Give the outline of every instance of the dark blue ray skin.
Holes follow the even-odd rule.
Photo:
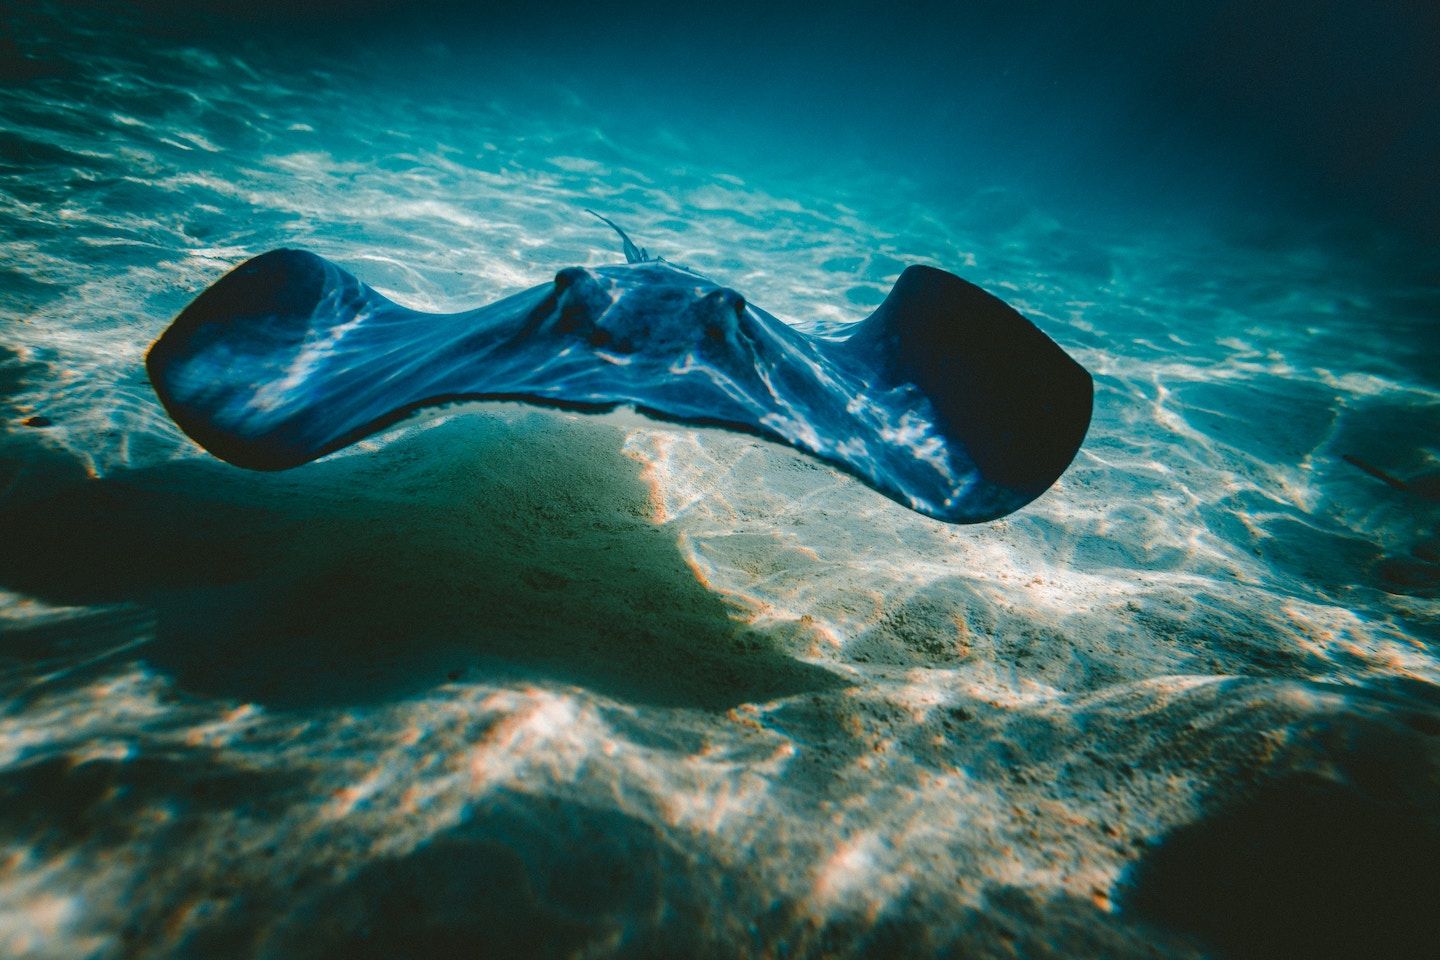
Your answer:
[[[348,445],[426,406],[458,400],[508,399],[596,411],[627,405],[659,419],[746,431],[785,443],[844,469],[898,502],[941,521],[982,522],[1013,512],[1048,489],[1071,461],[1088,428],[1092,405],[1092,378],[1058,346],[1005,303],[951,274],[925,266],[909,266],[875,314],[834,338],[806,335],[747,302],[737,293],[663,259],[560,271],[552,281],[472,311],[443,315],[418,312],[393,303],[332,263],[306,252],[281,248],[247,261],[207,289],[179,315],[146,356],[148,372],[162,403],[183,430],[213,454],[238,466],[272,471],[297,466]]]

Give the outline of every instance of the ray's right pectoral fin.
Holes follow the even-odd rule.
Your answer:
[[[985,480],[1011,489],[1031,500],[1049,488],[1072,461],[1087,431],[1093,408],[1093,383],[1090,375],[1055,342],[1002,300],[950,272],[915,264],[904,271],[888,296],[847,342],[847,349],[857,361],[872,364],[881,381],[912,383],[932,402],[945,435],[962,444]]]

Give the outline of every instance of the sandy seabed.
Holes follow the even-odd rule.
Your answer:
[[[741,177],[676,132],[617,138],[573,92],[557,93],[549,110],[375,96],[362,70],[297,71],[175,45],[139,60],[115,38],[83,36],[87,67],[0,87],[0,955],[37,958],[138,956],[1425,957],[1440,940],[1440,512],[1431,490],[1440,461],[1434,290],[1392,263],[1351,261],[1303,235],[1085,231],[1002,189],[977,190],[940,207],[919,187],[864,169]],[[925,519],[794,451],[741,435],[498,404],[446,408],[310,466],[280,474],[251,474],[207,458],[168,422],[143,377],[143,350],[191,297],[244,257],[281,244],[311,247],[413,308],[461,310],[542,281],[563,266],[617,261],[613,238],[582,207],[601,208],[653,251],[690,265],[809,330],[863,318],[908,262],[938,264],[987,286],[1032,318],[1096,375],[1096,418],[1078,460],[1044,498],[1001,522],[961,528]],[[1389,486],[1340,458],[1375,464],[1407,485]]]

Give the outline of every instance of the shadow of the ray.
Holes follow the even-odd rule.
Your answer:
[[[189,692],[288,707],[358,704],[411,695],[449,680],[494,677],[579,684],[609,696],[645,704],[715,709],[841,685],[839,677],[787,655],[785,635],[760,633],[736,621],[726,603],[699,583],[669,532],[652,524],[649,493],[634,464],[620,455],[616,427],[571,415],[510,410],[460,417],[389,443],[371,455],[338,458],[279,475],[255,474],[205,460],[161,465],[11,498],[0,512],[0,584],[59,604],[134,603],[154,610],[155,638],[138,653]]]

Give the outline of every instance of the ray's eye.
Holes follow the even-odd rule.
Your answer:
[[[554,279],[556,293],[562,293],[585,275],[585,269],[578,267],[570,267],[558,271]]]
[[[735,291],[728,288],[721,288],[708,295],[713,299],[717,300],[734,313],[737,319],[743,318],[746,307],[746,301],[744,297]]]

